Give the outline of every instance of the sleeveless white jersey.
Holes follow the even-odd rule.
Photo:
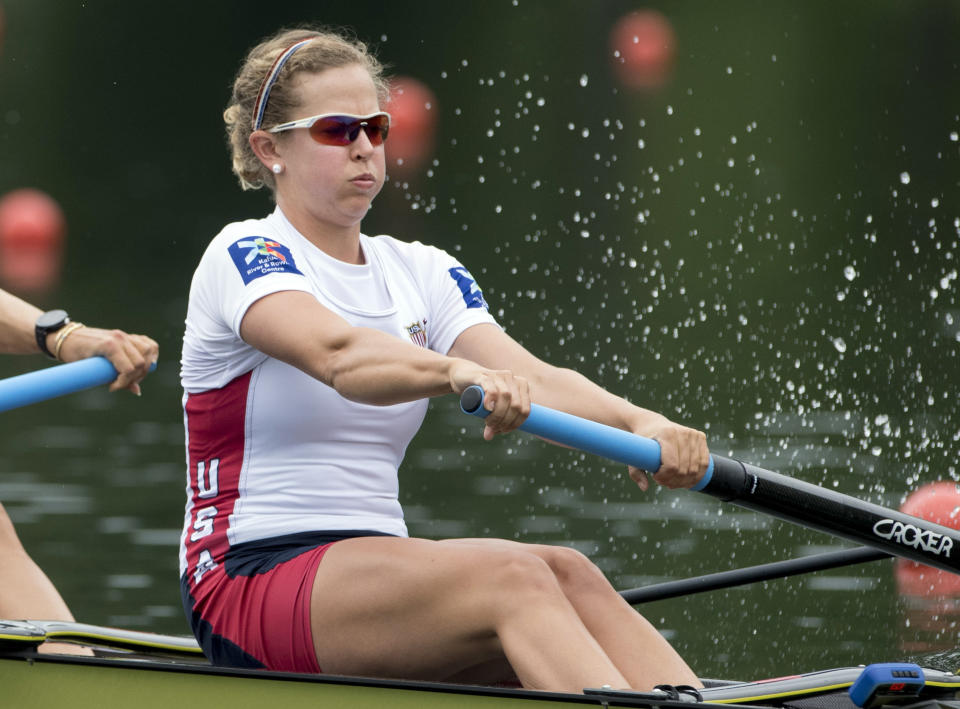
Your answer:
[[[181,576],[188,568],[199,583],[204,567],[238,543],[309,531],[368,530],[404,536],[407,532],[398,498],[398,469],[409,441],[422,423],[428,400],[381,407],[351,402],[308,375],[247,345],[238,335],[245,311],[259,298],[283,290],[303,290],[355,326],[370,327],[445,354],[460,333],[472,325],[495,322],[473,278],[461,264],[441,250],[417,242],[405,243],[386,236],[360,236],[366,264],[358,266],[333,260],[300,235],[278,209],[265,219],[230,223],[210,242],[191,283],[181,365],[187,447],[187,501],[180,559]]]

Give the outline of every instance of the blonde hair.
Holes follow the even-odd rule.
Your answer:
[[[231,99],[223,114],[233,169],[244,190],[267,186],[272,192],[275,188],[274,175],[258,159],[249,144],[249,138],[253,130],[253,114],[258,96],[276,60],[293,45],[304,40],[312,40],[289,56],[269,90],[269,96],[263,109],[262,126],[273,126],[293,118],[292,111],[299,105],[299,97],[295,89],[295,77],[302,73],[319,73],[327,69],[359,64],[367,71],[374,83],[380,103],[385,103],[389,96],[389,89],[382,65],[363,43],[343,31],[321,28],[281,29],[261,42],[248,52],[234,81]]]

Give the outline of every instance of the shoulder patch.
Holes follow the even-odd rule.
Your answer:
[[[488,305],[483,296],[482,292],[471,274],[462,266],[449,268],[448,273],[455,282],[461,292],[464,301],[467,308],[482,308],[489,311]]]
[[[242,278],[245,285],[259,277],[274,273],[291,273],[302,275],[301,271],[297,268],[291,253],[287,247],[269,238],[260,236],[250,236],[239,240],[229,246],[228,251]]]

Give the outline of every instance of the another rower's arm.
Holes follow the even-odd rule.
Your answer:
[[[11,354],[36,354],[41,353],[35,338],[34,327],[38,316],[42,313],[40,309],[5,291],[0,290],[0,352]]]
[[[147,374],[151,365],[157,362],[159,351],[157,343],[147,336],[126,333],[117,329],[110,330],[85,326],[76,322],[46,336],[47,351],[56,355],[61,361],[70,362],[99,355],[107,358],[118,372],[118,377],[110,384],[110,390],[127,389],[136,394],[140,393],[139,383]],[[35,333],[36,322],[42,311],[38,308],[7,292],[0,290],[0,352],[11,354],[37,354],[41,352]]]

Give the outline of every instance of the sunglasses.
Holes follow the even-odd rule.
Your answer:
[[[390,126],[390,115],[384,111],[365,116],[335,114],[323,114],[281,124],[269,129],[269,133],[277,133],[297,128],[307,128],[313,140],[324,145],[345,146],[353,143],[358,137],[362,128],[372,146],[379,146],[386,140]]]

